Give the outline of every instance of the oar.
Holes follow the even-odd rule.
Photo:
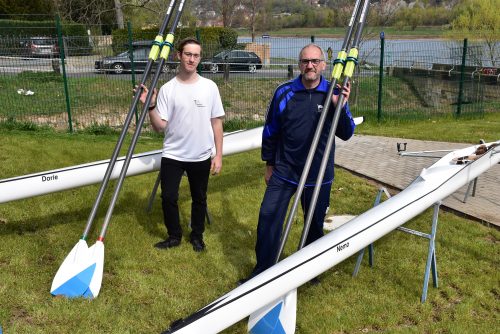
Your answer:
[[[314,188],[309,208],[306,216],[306,220],[298,249],[300,250],[304,245],[308,234],[317,200],[328,161],[329,156],[334,142],[336,130],[345,99],[344,95],[340,94],[338,99],[325,149]],[[366,0],[363,6],[363,11],[360,18],[353,44],[349,52],[344,70],[344,77],[341,91],[348,86],[350,80],[354,74],[354,70],[358,62],[359,44],[366,19],[370,2]]]
[[[62,295],[68,297],[75,297],[82,296],[93,298],[98,295],[102,279],[102,275],[104,254],[104,246],[101,239],[91,247],[87,246],[86,239],[96,215],[98,207],[101,201],[107,186],[115,164],[137,106],[143,87],[146,83],[154,62],[158,59],[163,41],[163,36],[170,20],[172,11],[176,4],[177,0],[171,0],[164,20],[152,46],[142,80],[137,90],[128,113],[118,141],[115,147],[95,201],[90,214],[83,234],[81,238],[63,262],[56,274],[52,283],[51,290],[51,295]],[[125,174],[130,162],[131,155],[127,155],[126,162],[124,163],[120,177]],[[173,38],[172,32],[167,39],[168,50],[172,46]],[[133,141],[129,150],[133,152],[138,137],[134,133],[135,142]],[[144,120],[144,116],[141,122],[136,125],[136,133],[140,131]],[[174,29],[178,22],[177,16]],[[161,72],[159,67],[156,72]],[[180,12],[176,15],[180,17]],[[117,188],[119,192],[118,184]]]
[[[328,111],[330,106],[332,94],[337,82],[340,79],[346,58],[348,62],[345,69],[352,67],[350,64],[355,62],[357,57],[353,57],[355,52],[353,46],[348,58],[347,53],[351,38],[356,26],[354,24],[359,19],[357,26],[357,32],[355,46],[359,41],[361,34],[362,26],[365,20],[369,4],[369,0],[357,0],[352,15],[341,50],[335,62],[335,66],[332,72],[332,80],[323,109],[325,111],[321,116],[308,155],[295,196],[294,202],[290,211],[284,233],[277,256],[275,260],[278,262],[285,245],[300,199],[319,140]],[[253,334],[261,334],[282,333],[291,334],[295,332],[296,312],[296,300],[297,290],[293,289],[283,297],[265,306],[256,312],[250,315],[248,326],[248,331]],[[316,205],[317,193],[319,190],[326,166],[323,162],[327,161],[333,141],[330,141],[330,137],[334,137],[344,99],[342,94],[340,93],[335,111],[331,129],[319,173],[314,190],[316,198],[311,201],[299,247],[299,250],[305,243],[311,220]],[[349,81],[344,80],[343,87],[347,85]],[[361,3],[363,3],[361,12]]]
[[[125,178],[127,170],[131,160],[135,147],[140,135],[145,118],[148,112],[154,89],[157,85],[158,79],[161,74],[164,63],[173,47],[174,33],[176,27],[180,19],[182,12],[184,0],[181,0],[176,17],[169,33],[166,38],[160,54],[161,58],[150,86],[142,112],[140,116],[128,151],[110,203],[101,230],[101,232],[94,246],[103,250],[95,254],[96,270],[94,275],[90,283],[89,288],[92,292],[92,295],[96,290],[98,292],[101,286],[104,260],[104,238],[117,200]]]

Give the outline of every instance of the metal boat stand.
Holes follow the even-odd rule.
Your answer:
[[[464,198],[462,202],[465,203],[467,203],[466,202],[472,187],[472,191],[471,196],[475,198],[477,185],[478,178],[476,177],[475,179],[469,182]]]
[[[146,213],[151,213],[152,209],[152,208],[156,194],[161,181],[161,175],[158,171],[158,175],[156,180],[153,186],[151,193],[149,197],[148,204],[146,208]],[[205,214],[206,222],[211,225],[212,219],[207,206],[206,216]]]
[[[403,227],[398,227],[397,230],[414,235],[425,238],[429,240],[429,247],[424,277],[423,288],[421,298],[421,303],[426,302],[430,273],[432,269],[433,287],[438,288],[438,279],[436,259],[435,248],[435,240],[437,228],[439,208],[441,204],[440,201],[434,204],[433,220],[432,221],[431,233],[429,234]],[[385,194],[387,198],[391,197],[386,188],[382,187],[378,191],[374,206],[378,205],[380,203],[382,195]],[[364,248],[358,254],[357,261],[353,273],[353,277],[357,276],[364,254]],[[370,267],[373,267],[374,251],[373,243],[368,246],[369,258],[369,263]]]

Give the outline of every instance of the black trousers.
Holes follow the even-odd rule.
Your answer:
[[[178,205],[179,188],[182,177],[185,171],[189,183],[192,201],[191,208],[191,239],[203,239],[205,217],[207,210],[207,194],[208,182],[211,164],[211,158],[204,161],[196,162],[187,162],[179,161],[167,158],[162,158],[160,171],[161,175],[162,205],[165,225],[169,236],[173,238],[182,239],[182,229],[180,225],[180,221]]]

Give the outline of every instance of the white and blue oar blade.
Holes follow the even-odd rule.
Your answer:
[[[250,315],[248,323],[248,333],[255,334],[291,334],[295,333],[296,319],[297,289],[293,289],[283,297],[263,307]]]
[[[58,270],[53,280],[50,292],[52,295],[57,296],[61,295],[69,298],[80,297],[87,289],[95,270],[95,266],[90,257],[89,248],[85,240],[80,239],[65,259]]]
[[[89,252],[94,260],[95,269],[87,289],[81,296],[92,299],[97,297],[99,293],[102,283],[103,274],[104,256],[104,245],[102,241],[97,241],[91,248],[90,246]]]
[[[51,288],[51,294],[55,296],[64,296],[70,298],[83,297],[94,299],[98,294],[101,286],[104,260],[104,245],[101,241],[97,241],[93,246],[89,248],[85,240],[81,239],[74,247],[63,262],[55,276]]]

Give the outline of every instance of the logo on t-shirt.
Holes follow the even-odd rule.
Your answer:
[[[320,113],[321,113],[323,109],[323,105],[317,105],[317,112]]]
[[[205,106],[202,101],[195,99],[194,98],[194,102],[196,106],[202,108],[200,107],[205,107]]]

